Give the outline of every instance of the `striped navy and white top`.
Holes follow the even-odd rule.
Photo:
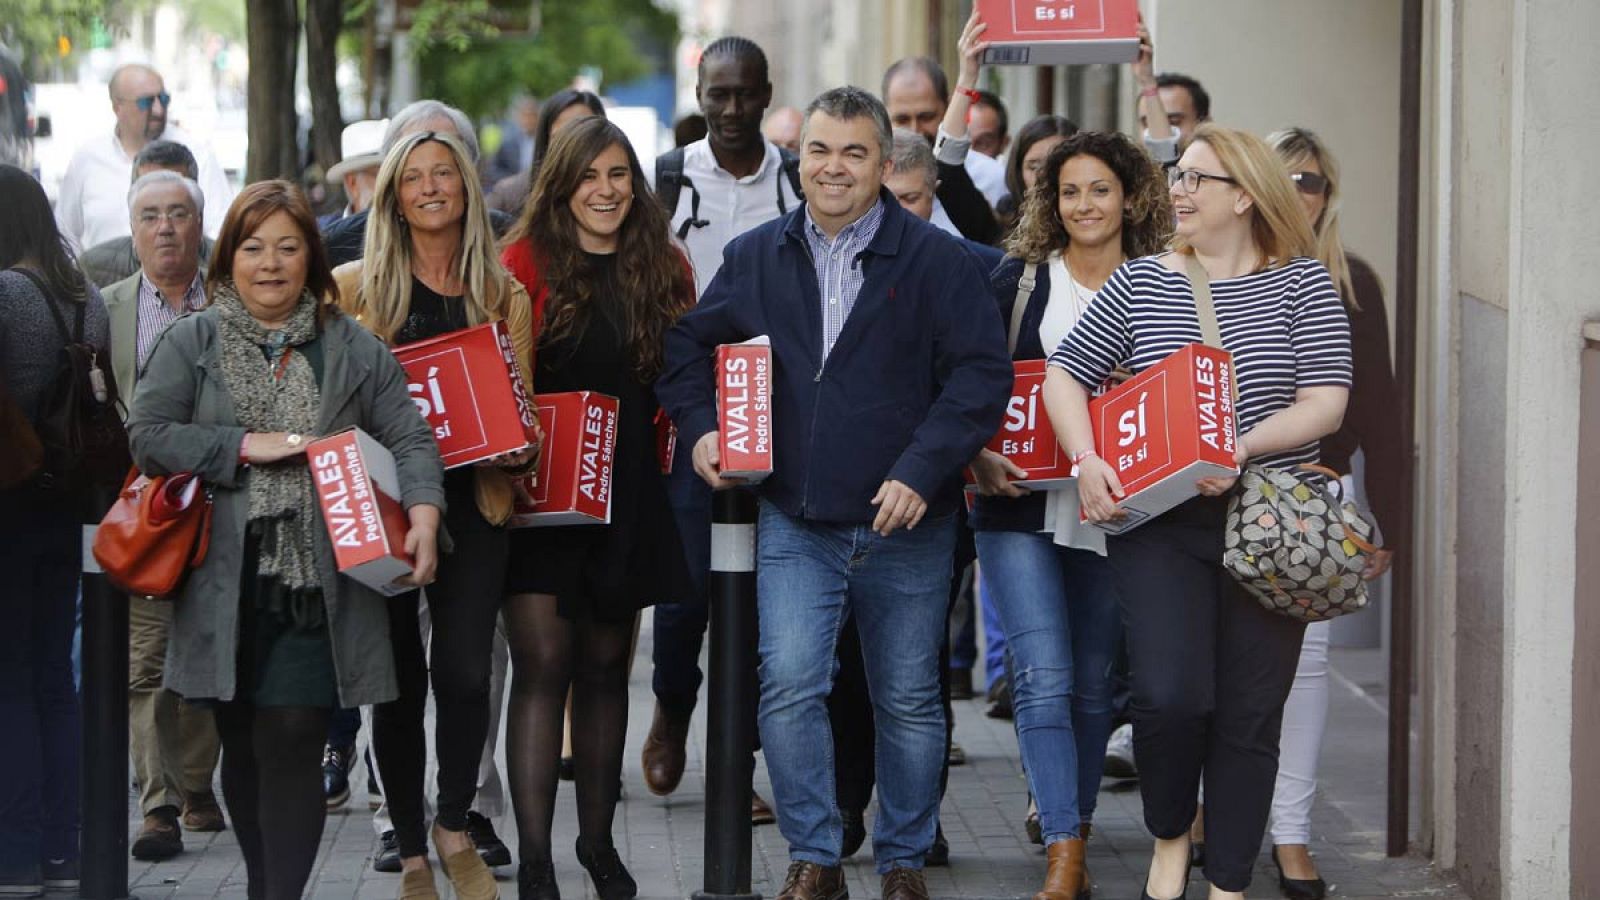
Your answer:
[[[1281,266],[1210,283],[1223,346],[1233,355],[1239,392],[1238,423],[1241,434],[1293,403],[1299,387],[1352,385],[1352,362],[1348,317],[1325,266],[1313,259],[1296,256]],[[1154,256],[1127,261],[1114,272],[1070,333],[1050,357],[1050,365],[1061,367],[1089,390],[1096,390],[1117,366],[1123,365],[1136,374],[1190,343],[1202,341],[1192,287],[1186,275],[1172,270]],[[1251,461],[1274,468],[1318,460],[1317,440],[1300,446]]]

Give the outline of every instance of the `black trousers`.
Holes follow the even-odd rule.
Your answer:
[[[479,515],[474,500],[451,493],[445,524],[454,542],[454,551],[441,556],[435,582],[426,588],[432,627],[430,668],[419,632],[416,591],[401,594],[389,599],[390,632],[399,684],[398,699],[374,706],[372,736],[374,754],[402,857],[420,856],[427,853],[424,795],[426,756],[424,713],[431,674],[436,707],[435,750],[438,762],[437,821],[442,828],[462,832],[476,793],[478,768],[490,721],[489,690],[493,636],[504,595],[510,537],[505,529],[491,525]]]
[[[1222,891],[1246,890],[1268,818],[1276,775],[1282,711],[1294,679],[1304,625],[1264,609],[1221,567],[1226,499],[1200,497],[1107,542],[1108,556],[1122,601],[1131,672],[1131,701],[1135,753],[1147,826],[1158,839],[1173,839],[1185,834],[1193,821],[1202,776],[1205,788],[1206,878]]]

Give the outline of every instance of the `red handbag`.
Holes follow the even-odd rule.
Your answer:
[[[133,595],[162,599],[175,593],[190,570],[202,565],[208,550],[213,495],[195,474],[187,472],[149,478],[136,470],[131,471],[115,503],[98,526],[92,549],[95,558],[113,585]]]

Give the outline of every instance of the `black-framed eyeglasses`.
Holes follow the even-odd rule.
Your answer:
[[[159,93],[140,96],[128,99],[141,111],[149,112],[158,100],[164,109],[169,106],[171,97],[170,93],[164,91]]]
[[[1181,182],[1186,193],[1195,193],[1206,179],[1237,185],[1238,181],[1231,177],[1206,173],[1196,170],[1173,167],[1166,171],[1169,188]]]
[[[1315,172],[1302,171],[1291,173],[1290,177],[1300,192],[1309,195],[1321,195],[1327,190],[1329,183],[1326,176]]]

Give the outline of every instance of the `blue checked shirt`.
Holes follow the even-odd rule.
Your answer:
[[[174,311],[149,280],[140,272],[137,313],[136,360],[137,371],[141,373],[157,338],[175,321],[184,314],[205,308],[207,298],[204,291],[203,273],[197,272],[185,293],[182,312]]]
[[[822,326],[822,358],[824,363],[834,347],[855,304],[864,281],[864,276],[859,257],[873,239],[884,217],[884,206],[881,197],[863,216],[843,229],[831,241],[811,217],[809,205],[806,212],[806,234],[817,277],[821,300]]]

